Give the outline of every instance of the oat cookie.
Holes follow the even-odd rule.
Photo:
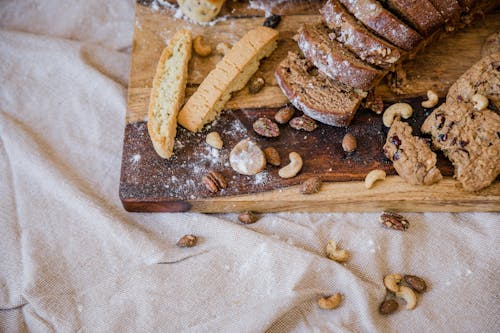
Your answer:
[[[386,142],[384,146],[384,153],[393,163],[394,167],[399,175],[411,184],[418,185],[430,185],[437,182],[442,179],[441,173],[436,166],[437,159],[435,154],[430,148],[424,139],[412,135],[412,128],[406,123],[397,118],[393,123],[388,133]]]
[[[443,104],[431,113],[422,126],[421,131],[432,135],[432,142],[435,147],[441,149],[454,165],[455,169],[455,176],[462,184],[464,189],[468,191],[477,191],[491,184],[500,173],[500,115],[488,109],[480,111],[475,110],[473,104],[464,102],[460,103],[453,102]]]

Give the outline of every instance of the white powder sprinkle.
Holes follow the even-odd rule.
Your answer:
[[[140,154],[136,154],[132,156],[130,160],[131,162],[135,164],[136,163],[137,163],[141,160],[141,156]]]

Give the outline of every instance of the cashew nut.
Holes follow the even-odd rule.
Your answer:
[[[369,172],[365,178],[365,187],[368,189],[372,188],[374,184],[377,180],[385,180],[386,176],[386,172],[383,170],[377,169]]]
[[[206,143],[211,146],[217,149],[222,149],[223,145],[223,142],[218,132],[210,132],[206,137]]]
[[[471,101],[473,102],[474,106],[474,107],[477,111],[481,111],[487,108],[489,102],[486,96],[480,94],[476,94],[471,97]]]
[[[194,38],[193,43],[193,47],[196,54],[202,57],[203,57],[207,56],[211,54],[212,50],[211,46],[203,43],[203,36],[199,35]]]
[[[383,116],[383,123],[386,127],[390,127],[391,126],[393,122],[395,117],[399,115],[405,119],[407,119],[412,116],[413,112],[412,106],[406,103],[395,103],[387,108],[384,113]]]
[[[343,262],[347,261],[349,257],[349,253],[345,250],[341,250],[337,249],[337,245],[335,241],[334,240],[330,240],[327,245],[326,248],[326,254],[328,258],[333,260],[337,262]]]
[[[225,55],[226,54],[230,51],[232,47],[229,43],[223,42],[219,43],[218,43],[216,47],[216,52],[221,55]]]
[[[438,102],[438,95],[432,90],[428,90],[427,93],[428,100],[424,101],[421,103],[422,107],[427,108],[431,108],[435,106]]]
[[[335,294],[329,297],[320,298],[318,301],[318,306],[322,309],[328,309],[326,310],[336,309],[340,304],[342,300],[342,294],[338,293]]]
[[[282,168],[280,169],[278,173],[281,178],[290,178],[295,176],[301,170],[303,163],[301,156],[297,153],[292,151],[289,155],[290,163]]]
[[[402,276],[401,275],[396,273],[397,274],[390,274],[384,277],[384,284],[387,289],[395,293],[399,291],[400,291],[400,287],[399,283],[401,282],[402,278]]]
[[[417,296],[414,291],[410,288],[405,286],[400,286],[400,291],[396,292],[396,296],[403,299],[406,303],[406,309],[409,310],[414,309],[417,303]]]

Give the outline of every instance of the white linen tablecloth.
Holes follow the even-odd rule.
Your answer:
[[[499,215],[491,213],[407,213],[411,226],[406,233],[381,228],[376,213],[301,214],[297,213],[264,214],[256,224],[246,226],[237,223],[236,214],[210,215],[191,213],[165,214],[137,214],[124,212],[118,197],[120,162],[126,107],[126,95],[135,4],[132,0],[84,1],[41,0],[0,0],[0,332],[157,332],[161,331],[232,332],[500,332],[498,257]],[[421,296],[416,310],[406,311],[402,302],[397,313],[385,318],[378,313],[378,305],[384,298],[383,276],[394,271],[421,275],[428,283],[430,290]],[[328,239],[338,240],[353,256],[346,264],[339,264],[325,258],[324,249]],[[316,304],[318,296],[342,292],[345,298],[341,307],[332,311],[320,310]],[[188,232],[200,236],[200,245],[182,250],[174,245],[177,239]]]

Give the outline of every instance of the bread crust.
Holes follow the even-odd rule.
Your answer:
[[[325,23],[333,32],[337,41],[341,43],[361,59],[371,64],[382,68],[389,69],[401,58],[401,50],[373,34],[360,23],[345,8],[338,0],[328,0],[326,4],[320,10]]]
[[[418,46],[423,40],[421,35],[411,28],[409,27],[387,10],[379,3],[375,0],[339,0],[347,9],[352,14],[367,27],[383,38],[406,51],[411,51],[418,47]]]
[[[304,55],[313,62],[318,69],[334,80],[338,80],[343,83],[352,87],[364,90],[368,90],[375,86],[384,76],[385,72],[377,69],[367,64],[358,58],[344,47],[338,42],[329,38],[327,29],[320,24],[316,25],[304,24],[299,31],[299,39],[298,44]]]
[[[190,30],[181,30],[176,33],[162,53],[158,62],[152,86],[148,111],[148,132],[152,141],[154,149],[163,158],[168,158],[172,156],[177,124],[177,116],[184,99],[188,73],[188,64],[192,54],[192,36]],[[175,71],[175,82],[172,82],[175,88],[171,90],[178,92],[170,97],[170,102],[166,103],[166,108],[160,108],[161,99],[166,97],[160,89],[163,80],[168,70]],[[179,59],[174,59],[175,48],[182,48],[181,52],[175,53]],[[174,69],[173,63],[167,63],[175,60],[181,64]],[[165,68],[170,65],[172,68]]]
[[[428,0],[386,0],[386,2],[391,9],[396,12],[405,19],[418,31],[426,37],[443,25],[444,21],[441,15],[431,2]]]
[[[278,84],[285,95],[295,107],[311,118],[328,125],[341,127],[349,125],[356,112],[359,105],[363,97],[351,88],[341,83],[331,79],[319,72],[314,75],[308,73],[315,70],[314,66],[309,60],[301,58],[297,53],[289,52],[287,57],[278,65],[275,72],[275,76]],[[311,98],[311,93],[316,93],[319,95]],[[325,101],[319,101],[320,97],[325,97]]]

